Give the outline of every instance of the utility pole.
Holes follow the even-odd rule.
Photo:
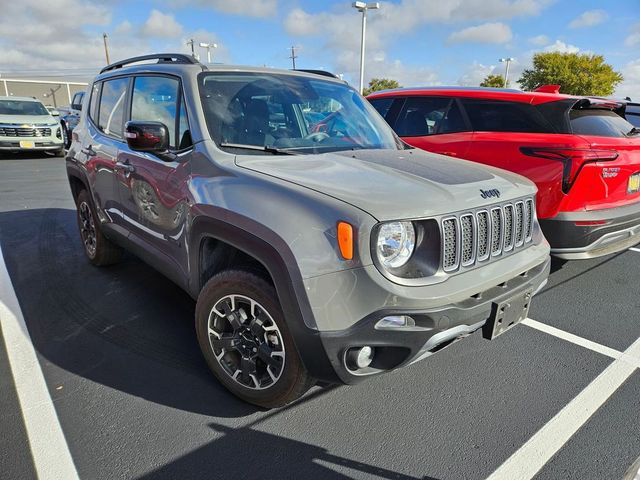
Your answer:
[[[103,38],[105,53],[107,66],[108,65],[110,64],[110,60],[108,46],[107,40],[108,36],[107,33],[103,33]]]
[[[502,63],[506,63],[506,68],[504,78],[504,88],[508,88],[508,82],[509,66],[511,62],[515,60],[515,59],[510,57],[508,58],[501,58],[498,60]]]
[[[293,46],[291,46],[291,56],[289,57],[292,61],[292,67],[294,71],[296,68],[296,58],[298,58],[298,57],[295,53],[295,47]]]

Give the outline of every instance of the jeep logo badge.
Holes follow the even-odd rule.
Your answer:
[[[481,194],[481,198],[485,199],[488,198],[494,197],[499,198],[500,196],[500,192],[498,189],[484,190],[480,189]]]

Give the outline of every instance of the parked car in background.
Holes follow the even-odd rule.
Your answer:
[[[12,152],[31,150],[48,151],[60,156],[63,152],[63,134],[61,125],[50,113],[40,101],[30,97],[0,96],[0,151],[14,151]]]
[[[71,104],[67,107],[61,107],[58,109],[60,113],[60,122],[63,127],[65,134],[65,148],[69,148],[71,141],[73,129],[78,125],[79,121],[85,94],[86,92],[82,91],[74,94]]]
[[[574,97],[557,93],[546,85],[545,92],[524,92],[515,90],[484,88],[444,87],[401,89],[373,93],[368,99],[404,141],[413,146],[429,151],[466,159],[516,172],[533,180],[538,186],[537,211],[544,234],[550,242],[553,254],[564,259],[584,259],[617,252],[640,242],[640,134],[623,116],[623,103],[601,99]]]
[[[625,110],[625,117],[627,121],[636,127],[640,129],[640,103],[633,102],[627,100]]]
[[[425,358],[480,328],[490,340],[525,319],[533,296],[545,285],[550,267],[549,248],[535,216],[535,184],[507,171],[409,149],[358,92],[340,80],[311,73],[261,68],[203,65],[185,54],[160,54],[134,58],[105,67],[92,84],[67,158],[67,173],[75,202],[80,236],[87,259],[96,266],[116,263],[123,247],[134,252],[197,299],[195,325],[200,348],[212,372],[225,387],[243,400],[267,407],[283,406],[301,396],[314,382],[355,383]]]

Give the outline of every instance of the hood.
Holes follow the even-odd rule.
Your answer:
[[[8,115],[0,114],[0,123],[7,124],[14,124],[41,125],[49,125],[58,124],[58,122],[55,118],[50,115]]]
[[[334,197],[357,207],[381,221],[427,217],[494,204],[506,200],[535,194],[536,186],[525,178],[507,171],[416,149],[408,150],[362,150],[310,155],[280,156],[236,156],[236,162],[238,166],[294,183]],[[498,190],[500,197],[481,198],[481,190]]]

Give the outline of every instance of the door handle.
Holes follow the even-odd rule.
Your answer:
[[[121,169],[125,171],[127,173],[131,173],[135,172],[135,167],[127,163],[118,162],[117,161],[115,165],[116,169]]]
[[[87,147],[85,147],[81,149],[81,153],[82,153],[88,156],[88,157],[92,157],[97,155],[97,152],[94,151],[91,144]]]

